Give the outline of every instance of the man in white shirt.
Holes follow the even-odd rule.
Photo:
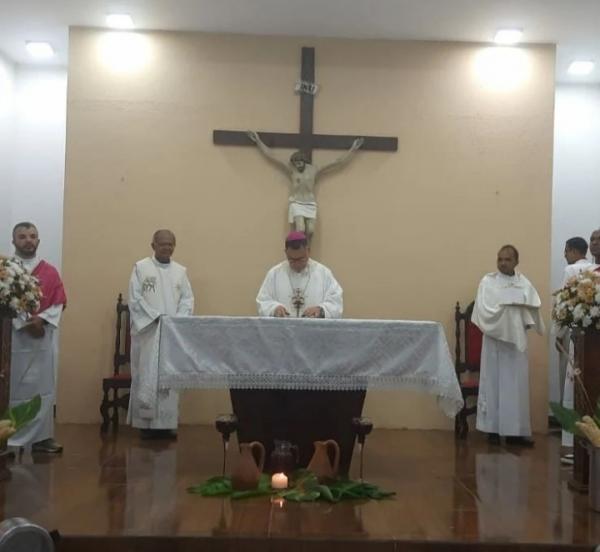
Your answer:
[[[564,286],[569,279],[594,266],[587,258],[588,245],[585,239],[581,237],[573,237],[566,241],[565,246],[564,255],[565,259],[568,263],[564,270],[562,286]]]
[[[256,298],[259,316],[320,318],[341,318],[343,310],[343,292],[330,269],[310,258],[310,250],[305,233],[294,231],[288,234],[285,243],[285,254],[288,259],[269,269]]]
[[[472,317],[472,322],[479,327],[483,334],[480,382],[477,409],[477,429],[488,434],[488,441],[499,445],[501,436],[506,437],[507,444],[532,446],[529,406],[529,383],[526,330],[533,327],[541,334],[544,330],[539,310],[541,303],[538,293],[526,277],[515,270],[520,258],[517,249],[511,245],[505,245],[498,251],[497,262],[498,271],[484,275],[479,285]]]
[[[567,240],[565,244],[564,257],[568,264],[564,269],[562,285],[561,288],[565,286],[568,280],[587,270],[593,269],[594,265],[587,259],[588,245],[585,239],[581,237],[574,237]],[[562,405],[568,408],[574,408],[574,391],[573,376],[568,368],[568,357],[572,348],[570,345],[570,332],[568,328],[561,328],[557,333],[556,339],[559,352],[559,381],[564,381],[563,396]],[[573,435],[568,432],[562,431],[562,446],[567,447],[573,447]],[[560,459],[564,463],[572,463],[572,454],[566,454]],[[561,351],[567,351],[568,355]]]
[[[132,378],[128,420],[133,427],[140,428],[142,439],[171,439],[176,438],[179,396],[176,391],[159,389],[156,404],[145,404],[140,395],[142,386],[153,384],[147,380],[144,368],[150,364],[159,320],[161,315],[180,316],[188,316],[193,313],[194,297],[185,267],[170,259],[176,247],[175,235],[169,230],[159,230],[154,233],[151,245],[155,255],[138,261],[135,265],[130,279],[129,292],[129,305],[131,321],[131,372]]]

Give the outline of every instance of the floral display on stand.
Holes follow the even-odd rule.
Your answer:
[[[567,281],[564,287],[554,292],[555,300],[552,315],[553,320],[558,327],[576,330],[600,329],[600,273],[593,271],[585,271]],[[558,349],[567,357],[569,365],[569,373],[573,376],[576,392],[582,399],[583,411],[579,412],[555,402],[550,403],[552,412],[564,430],[584,438],[595,447],[600,447],[600,403],[593,406],[583,383],[580,370],[567,351],[561,344],[557,343]]]

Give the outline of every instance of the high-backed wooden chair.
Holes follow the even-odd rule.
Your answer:
[[[103,421],[101,431],[106,432],[111,422],[114,430],[118,430],[119,420],[119,408],[128,409],[131,383],[131,375],[128,369],[123,370],[130,362],[130,348],[131,344],[130,329],[130,315],[128,305],[123,303],[122,294],[119,294],[116,307],[116,326],[115,347],[113,359],[113,375],[102,380],[103,398],[100,408]]]
[[[455,308],[455,335],[456,339],[455,352],[455,367],[464,403],[463,407],[455,417],[455,438],[465,439],[469,430],[468,417],[476,413],[479,388],[479,377],[482,343],[482,334],[478,327],[471,322],[471,318],[475,302],[470,303],[463,313],[458,301]]]

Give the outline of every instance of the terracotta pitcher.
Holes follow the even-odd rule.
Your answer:
[[[328,479],[335,479],[338,473],[340,456],[340,450],[336,441],[331,439],[326,441],[318,441],[314,442],[315,451],[311,460],[307,467],[307,469],[313,472],[317,477],[321,481]],[[328,449],[333,450],[334,454],[334,459],[332,464],[328,453]]]
[[[264,465],[265,455],[265,450],[263,444],[257,441],[247,443],[239,443],[240,455],[231,476],[233,490],[249,490],[257,488]]]

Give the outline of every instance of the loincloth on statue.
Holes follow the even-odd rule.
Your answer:
[[[288,218],[288,222],[293,224],[294,218],[300,216],[305,218],[316,219],[317,213],[317,206],[315,202],[307,202],[289,201]]]

